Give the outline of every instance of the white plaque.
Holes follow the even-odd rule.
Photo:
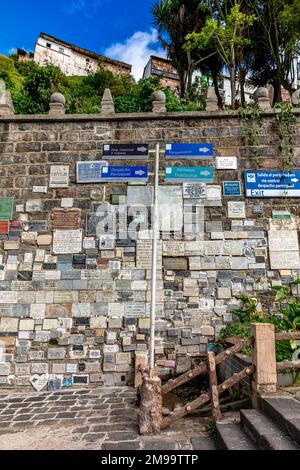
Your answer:
[[[59,188],[68,187],[69,185],[69,166],[59,165],[52,165],[50,169],[50,182],[49,184],[50,188]]]
[[[228,218],[237,219],[242,219],[246,217],[245,210],[245,203],[243,202],[239,202],[232,201],[228,202]]]
[[[183,207],[182,186],[160,186],[158,193],[159,219],[159,229],[162,231],[178,231],[182,230],[183,226]]]
[[[82,249],[82,241],[83,235],[81,229],[77,229],[75,230],[54,230],[53,239],[53,253],[58,254],[76,254],[81,253]]]
[[[237,157],[235,156],[228,156],[224,157],[216,157],[216,169],[220,170],[222,169],[226,170],[231,169],[237,169]]]
[[[299,251],[299,247],[298,236],[297,231],[277,230],[279,231],[269,231],[268,233],[269,243],[269,247],[270,251]]]

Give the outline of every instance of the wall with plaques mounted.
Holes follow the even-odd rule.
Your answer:
[[[205,158],[190,158],[181,154],[160,157],[159,196],[160,211],[157,274],[156,370],[164,378],[186,371],[211,347],[223,326],[232,321],[232,310],[238,306],[238,294],[261,295],[264,300],[260,308],[267,312],[277,311],[274,296],[270,295],[272,285],[292,283],[300,274],[299,248],[300,144],[299,117],[292,129],[294,152],[293,167],[286,176],[289,194],[282,189],[283,158],[279,153],[275,115],[272,111],[263,115],[259,138],[258,155],[253,159],[251,147],[245,144],[243,123],[235,113],[176,113],[102,116],[9,116],[0,120],[0,389],[29,388],[54,390],[68,387],[133,384],[135,356],[147,353],[150,332],[151,246],[150,234],[152,221],[151,211],[155,144],[159,143],[162,151],[172,143],[200,143],[213,153]],[[111,166],[135,168],[111,171]],[[171,206],[175,209],[168,218],[166,208]],[[300,295],[299,286],[294,285],[294,294]],[[124,144],[120,147],[108,148],[108,144]]]

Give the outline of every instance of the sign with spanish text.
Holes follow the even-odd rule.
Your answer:
[[[300,197],[300,170],[290,171],[247,171],[244,172],[245,178],[245,182],[246,196],[259,198],[270,197]]]
[[[213,155],[213,144],[201,143],[196,144],[192,143],[193,144],[185,143],[174,143],[170,144],[166,144],[166,155],[165,153],[166,158],[177,159],[187,158],[202,159],[212,159]]]

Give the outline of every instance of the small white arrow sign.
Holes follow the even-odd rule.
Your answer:
[[[209,150],[209,148],[205,147],[200,147],[199,150],[199,152],[203,153],[207,153]]]
[[[140,152],[146,152],[147,151],[147,147],[141,146],[143,147],[137,147],[137,151]]]
[[[137,171],[135,173],[136,175],[140,175],[140,176],[146,173],[142,170]]]
[[[296,183],[300,180],[296,178],[294,178],[290,180],[292,181],[290,182]]]
[[[201,174],[205,176],[211,175],[210,174],[210,172],[208,171],[202,171]]]

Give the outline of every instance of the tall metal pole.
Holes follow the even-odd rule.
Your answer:
[[[150,329],[150,359],[149,363],[150,367],[150,377],[153,377],[154,373],[155,361],[155,327],[156,305],[157,266],[157,243],[158,221],[158,193],[159,171],[159,164],[160,148],[159,144],[156,144],[155,157],[155,167],[154,176],[155,176],[154,189],[153,219],[152,240],[152,268],[151,291],[151,306]]]

